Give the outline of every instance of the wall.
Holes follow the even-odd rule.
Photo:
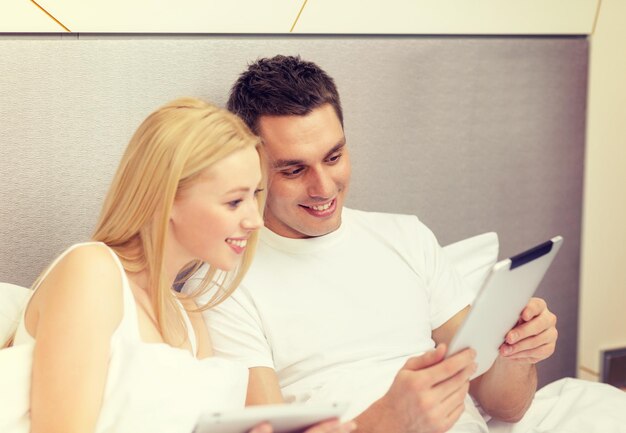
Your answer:
[[[561,233],[566,241],[540,291],[560,318],[561,338],[556,355],[541,367],[541,382],[575,374],[577,328],[581,214],[588,45],[585,37],[467,37],[215,36],[124,36],[84,35],[72,38],[6,36],[0,39],[0,95],[0,179],[0,280],[28,286],[47,262],[70,243],[87,239],[94,224],[101,201],[125,144],[141,120],[158,105],[180,95],[198,95],[222,105],[232,81],[248,62],[260,56],[279,53],[300,54],[319,63],[337,80],[345,110],[346,133],[354,167],[349,204],[360,208],[417,214],[434,230],[443,244],[492,229],[499,233],[504,257]]]
[[[595,31],[591,38],[589,95],[583,226],[581,280],[580,324],[578,359],[580,377],[595,380],[600,370],[600,350],[626,346],[626,267],[624,263],[626,256],[626,3],[622,0],[603,0]]]

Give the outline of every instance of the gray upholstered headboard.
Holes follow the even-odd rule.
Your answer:
[[[88,238],[104,194],[123,149],[138,123],[157,106],[177,96],[195,95],[223,105],[230,85],[251,59],[278,54],[299,54],[318,63],[335,77],[343,98],[346,132],[354,167],[349,205],[374,210],[415,213],[433,229],[443,244],[485,231],[498,231],[504,257],[558,233],[564,235],[565,245],[539,291],[559,317],[560,341],[556,355],[541,367],[541,382],[575,374],[588,43],[586,38],[408,37],[366,37],[132,36],[64,35],[36,36],[0,35],[0,280],[28,286],[47,262],[69,244]]]

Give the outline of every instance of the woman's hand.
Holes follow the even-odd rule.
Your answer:
[[[350,433],[356,429],[356,423],[353,421],[342,423],[337,419],[321,422],[301,432],[302,433]],[[254,427],[249,433],[273,433],[273,429],[269,423],[265,422]]]

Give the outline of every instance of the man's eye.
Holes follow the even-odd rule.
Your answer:
[[[304,169],[303,167],[299,167],[297,168],[288,170],[284,170],[281,172],[284,176],[289,177],[293,177],[299,175]]]
[[[339,161],[342,155],[341,153],[331,155],[328,159],[328,162],[334,163]]]

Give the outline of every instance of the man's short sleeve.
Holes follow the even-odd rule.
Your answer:
[[[423,255],[422,262],[424,266],[428,294],[430,302],[431,324],[432,329],[438,328],[472,302],[472,293],[453,266],[432,232],[423,224],[418,221],[419,238]]]

